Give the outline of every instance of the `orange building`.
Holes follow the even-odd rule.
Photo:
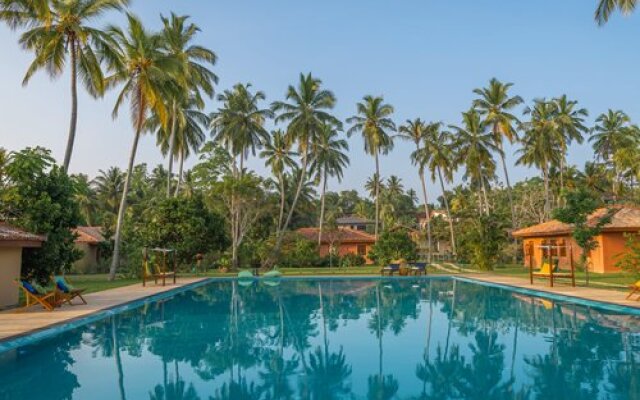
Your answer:
[[[513,232],[513,236],[523,240],[524,258],[527,268],[531,262],[534,268],[539,268],[549,255],[559,260],[559,269],[566,269],[570,267],[571,256],[577,262],[582,252],[581,248],[576,244],[572,237],[572,227],[557,220],[552,220],[543,223],[518,230]],[[594,238],[598,244],[597,248],[588,255],[589,270],[595,273],[619,272],[619,268],[615,266],[621,254],[627,251],[625,233],[638,233],[640,229],[640,208],[624,206],[616,206],[613,210],[611,222],[603,227],[600,234]],[[588,221],[595,225],[599,219],[607,213],[608,209],[602,208],[590,215]]]
[[[373,262],[367,257],[376,240],[374,236],[363,231],[346,228],[338,228],[337,230],[323,231],[319,252],[322,257],[329,255],[331,251],[342,257],[348,254],[356,254],[365,258],[368,265]],[[297,229],[297,233],[312,241],[318,241],[319,228],[310,227]]]

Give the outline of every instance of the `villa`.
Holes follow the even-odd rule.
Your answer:
[[[341,228],[345,228],[353,230],[362,231],[366,231],[368,227],[373,227],[374,221],[369,220],[355,215],[348,215],[336,219],[336,225]]]
[[[551,220],[546,222],[528,227],[513,232],[513,236],[522,240],[524,252],[524,262],[528,268],[532,262],[535,268],[539,267],[547,257],[558,257],[560,268],[568,268],[572,256],[577,262],[582,251],[572,237],[572,227],[557,220]],[[625,234],[636,233],[640,232],[640,209],[628,206],[619,206],[615,208],[610,224],[604,226],[600,234],[595,237],[598,247],[590,253],[588,258],[589,270],[595,273],[601,273],[620,272],[615,264],[619,259],[619,255],[626,251],[626,241]],[[608,209],[602,208],[594,212],[589,218],[589,223],[593,223],[606,214]]]
[[[77,236],[75,243],[75,248],[83,252],[82,258],[74,263],[73,268],[74,272],[83,273],[96,273],[100,257],[100,252],[99,245],[106,241],[102,233],[102,227],[96,226],[79,226],[73,231]]]
[[[18,303],[18,290],[13,281],[20,278],[22,257],[22,250],[26,248],[34,248],[41,247],[46,238],[45,236],[34,234],[0,221],[0,308],[14,305]]]
[[[376,240],[374,236],[363,231],[346,228],[339,228],[336,230],[329,230],[323,231],[320,242],[319,253],[323,258],[333,252],[341,257],[350,254],[360,255],[365,258],[367,265],[373,262],[367,257]],[[296,231],[308,240],[318,241],[319,228],[310,227],[308,228],[301,228]]]

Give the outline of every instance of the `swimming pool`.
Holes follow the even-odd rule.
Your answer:
[[[133,305],[41,335],[40,339],[27,338],[0,353],[0,399],[244,399],[579,399],[631,399],[640,397],[640,314],[562,300],[531,296],[527,292],[483,285],[466,280],[444,278],[386,279],[304,279],[243,283],[233,280],[218,280]]]

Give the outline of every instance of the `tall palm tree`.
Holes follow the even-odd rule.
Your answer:
[[[635,9],[637,4],[637,0],[599,0],[598,6],[597,6],[595,14],[595,20],[599,25],[603,25],[607,23],[612,13],[618,10],[624,15],[628,15],[632,13]]]
[[[349,149],[347,141],[339,138],[339,131],[330,125],[325,125],[320,133],[318,137],[318,141],[314,143],[313,158],[310,170],[315,172],[316,180],[321,183],[321,204],[319,224],[318,245],[320,245],[322,236],[325,213],[325,195],[329,177],[333,177],[337,178],[339,182],[342,180],[344,168],[349,165],[349,158],[345,152]]]
[[[22,83],[26,85],[37,71],[45,69],[52,78],[59,77],[68,63],[70,71],[71,97],[71,113],[69,130],[63,165],[64,172],[68,171],[76,134],[78,110],[77,82],[79,77],[88,93],[94,97],[101,97],[106,89],[99,54],[113,51],[115,44],[112,37],[106,32],[91,26],[91,22],[105,13],[114,10],[121,10],[128,5],[129,0],[81,0],[53,1],[3,0],[0,4],[0,20],[7,21],[12,28],[24,27],[28,28],[21,36],[19,41],[23,48],[34,52],[35,58],[28,68]]]
[[[557,114],[555,118],[559,133],[560,145],[562,152],[560,156],[559,174],[560,178],[560,189],[564,190],[564,179],[566,163],[566,154],[569,145],[574,141],[580,144],[584,141],[583,135],[590,130],[584,124],[584,118],[588,116],[588,111],[584,108],[577,108],[578,101],[569,100],[566,95],[562,96],[553,100],[557,108]]]
[[[462,113],[463,118],[463,122],[461,127],[453,125],[449,126],[456,138],[454,146],[456,150],[456,164],[464,164],[466,168],[466,176],[470,178],[473,184],[480,188],[482,196],[478,195],[480,207],[480,212],[484,213],[488,215],[490,210],[487,194],[487,187],[488,181],[495,171],[495,162],[491,153],[499,153],[503,152],[496,145],[493,132],[487,131],[486,126],[482,123],[480,115],[474,108],[469,111]]]
[[[213,96],[214,89],[213,85],[218,82],[218,78],[208,67],[215,65],[217,57],[214,52],[209,49],[192,43],[196,35],[201,30],[194,23],[188,23],[189,16],[181,16],[171,13],[169,18],[161,16],[163,27],[163,34],[165,41],[166,51],[182,63],[181,80],[178,90],[173,91],[176,95],[171,100],[170,111],[171,119],[169,136],[167,194],[169,196],[171,188],[174,154],[178,121],[181,119],[178,117],[180,104],[190,99],[204,107],[201,97],[201,92],[209,97]]]
[[[516,151],[520,155],[516,162],[518,165],[523,164],[529,166],[534,166],[540,170],[543,175],[545,199],[544,211],[545,217],[549,217],[551,204],[549,175],[551,166],[557,166],[560,162],[560,156],[562,152],[562,141],[557,123],[557,106],[554,102],[543,99],[536,99],[533,106],[525,108],[525,114],[530,116],[530,121],[526,122],[522,124],[524,135],[522,139],[522,147]]]
[[[454,164],[453,159],[453,150],[452,135],[448,132],[441,130],[442,123],[429,123],[426,134],[423,138],[423,146],[424,156],[428,158],[428,167],[431,174],[431,179],[434,183],[438,179],[441,188],[442,198],[447,216],[449,226],[452,254],[457,255],[454,227],[448,198],[444,184],[445,179],[449,182],[453,181]]]
[[[300,74],[298,86],[289,85],[284,101],[277,101],[273,103],[272,110],[277,113],[276,123],[288,122],[284,139],[289,143],[297,145],[299,155],[301,159],[300,173],[292,203],[281,230],[277,233],[277,237],[274,249],[274,256],[279,253],[284,233],[289,225],[299,199],[303,187],[308,179],[308,169],[313,149],[313,145],[317,140],[324,126],[328,124],[341,127],[341,122],[328,112],[334,108],[336,101],[335,95],[329,90],[321,89],[322,81],[314,77],[310,73],[306,75]]]
[[[395,123],[390,119],[395,109],[389,104],[384,103],[383,97],[376,97],[369,95],[364,97],[362,102],[357,103],[357,114],[347,119],[347,123],[352,124],[351,128],[346,132],[350,138],[355,132],[359,132],[363,135],[365,152],[374,157],[376,169],[375,172],[377,177],[380,177],[379,154],[386,154],[393,149],[393,139],[390,133],[396,130]],[[375,189],[375,236],[377,240],[379,230],[380,206],[380,185],[378,184]]]
[[[191,97],[178,103],[172,105],[171,112],[169,115],[169,130],[174,131],[173,134],[167,134],[165,127],[160,122],[156,115],[154,115],[146,121],[147,128],[151,131],[155,131],[157,143],[162,153],[166,155],[171,153],[170,158],[177,158],[179,162],[178,180],[174,195],[178,194],[183,175],[183,168],[184,160],[193,152],[197,151],[202,145],[206,139],[205,127],[209,126],[210,120],[208,114],[202,111],[204,104],[193,95]],[[173,181],[169,169],[167,173],[169,181]]]
[[[164,39],[161,34],[150,32],[146,30],[139,19],[131,14],[127,14],[128,26],[126,32],[119,28],[112,26],[107,31],[119,44],[119,51],[108,56],[109,69],[114,73],[106,78],[107,87],[122,86],[114,107],[113,118],[117,117],[121,106],[125,101],[129,99],[131,117],[135,133],[130,153],[127,174],[124,184],[122,197],[119,208],[114,239],[114,248],[113,257],[110,269],[109,279],[114,280],[119,262],[122,228],[127,201],[127,195],[134,166],[138,143],[150,110],[154,112],[165,126],[169,119],[164,100],[171,97],[166,91],[171,85],[173,75],[180,72],[181,66],[180,62],[163,51],[165,47]]]
[[[275,130],[271,135],[263,144],[263,150],[260,154],[261,158],[265,159],[265,165],[270,167],[272,173],[276,178],[279,190],[280,200],[277,232],[282,228],[286,196],[285,179],[284,174],[286,168],[296,168],[296,163],[294,158],[297,154],[291,150],[290,144],[286,142],[284,133],[280,130]]]
[[[101,209],[117,216],[119,202],[122,196],[124,181],[124,173],[117,167],[110,167],[107,171],[99,170],[99,174],[93,179],[92,184],[94,190]],[[102,224],[106,223],[103,219]]]
[[[484,119],[483,123],[490,127],[493,134],[493,139],[496,146],[500,151],[499,154],[502,164],[510,207],[512,223],[512,228],[516,227],[515,213],[512,190],[509,178],[504,152],[504,138],[511,144],[517,139],[517,133],[514,125],[520,121],[510,111],[524,102],[520,96],[509,96],[509,89],[514,85],[511,83],[503,83],[492,77],[487,88],[475,89],[474,93],[480,97],[473,102],[474,106],[483,117]]]
[[[422,143],[427,133],[428,125],[419,118],[412,120],[407,120],[405,124],[399,127],[398,132],[398,137],[415,143],[416,149],[411,156],[413,164],[418,166],[418,172],[423,194],[424,208],[426,221],[428,249],[428,262],[432,262],[432,243],[431,220],[429,207],[428,203],[429,199],[424,174],[425,167],[429,161],[429,153],[422,148]]]
[[[211,130],[215,141],[225,146],[233,158],[233,178],[239,182],[244,174],[244,163],[250,152],[254,156],[257,150],[268,137],[268,132],[264,125],[267,119],[273,116],[272,110],[260,108],[260,102],[266,98],[262,91],[251,93],[251,84],[235,84],[232,90],[226,90],[218,96],[218,100],[222,102],[223,106],[211,114]],[[237,257],[235,251],[238,247],[240,235],[241,208],[239,199],[236,198],[236,193],[232,190],[231,197],[231,232],[234,268],[236,267]]]
[[[612,189],[614,196],[619,194],[620,183],[622,172],[616,161],[616,154],[624,149],[635,149],[640,141],[640,136],[637,127],[631,125],[631,121],[629,116],[621,110],[610,110],[606,113],[601,114],[596,120],[596,124],[593,135],[589,139],[593,144],[594,152],[597,158],[601,160],[610,167],[613,174],[612,185]]]

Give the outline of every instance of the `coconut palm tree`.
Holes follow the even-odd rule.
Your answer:
[[[273,254],[278,255],[282,243],[283,235],[290,223],[303,187],[308,179],[308,169],[313,150],[313,146],[316,142],[325,125],[333,125],[340,128],[342,123],[329,113],[334,108],[336,101],[335,95],[329,90],[321,89],[322,81],[309,74],[300,74],[297,86],[290,85],[286,91],[285,101],[277,101],[272,104],[272,110],[277,113],[276,123],[287,122],[288,124],[285,134],[286,142],[297,145],[298,153],[301,158],[300,173],[292,203],[283,224],[282,229],[278,232]],[[273,256],[267,263],[271,263]]]
[[[99,170],[99,174],[91,182],[101,209],[115,216],[118,211],[119,202],[122,196],[124,181],[124,173],[117,167],[110,167],[107,171]],[[106,221],[102,221],[103,225]]]
[[[325,196],[329,177],[335,177],[340,182],[343,176],[343,170],[348,166],[350,161],[348,156],[345,152],[349,149],[347,141],[339,138],[339,132],[336,128],[329,125],[325,125],[319,135],[318,140],[314,145],[313,155],[313,159],[310,170],[315,172],[317,182],[321,183],[321,204],[319,224],[318,245],[320,245],[322,236],[325,213]]]
[[[445,179],[449,182],[453,181],[454,164],[452,159],[454,154],[452,135],[448,132],[441,130],[442,123],[430,123],[423,138],[423,145],[424,157],[428,157],[428,167],[431,174],[432,183],[438,180],[441,188],[443,202],[447,216],[449,227],[452,253],[457,255],[455,235],[449,201],[444,184]]]
[[[584,118],[588,116],[588,111],[584,108],[577,108],[578,101],[569,100],[566,95],[562,96],[553,100],[557,108],[557,114],[555,118],[559,133],[560,145],[562,152],[560,156],[559,174],[560,180],[560,189],[564,190],[564,179],[566,163],[566,155],[568,146],[574,141],[580,144],[584,141],[583,135],[590,131],[584,124]]]
[[[520,155],[516,162],[517,165],[523,164],[529,166],[534,166],[540,170],[543,175],[545,199],[544,211],[545,217],[549,217],[551,204],[549,175],[551,166],[555,166],[559,165],[562,152],[562,141],[557,122],[557,106],[554,102],[543,99],[536,99],[533,106],[525,108],[525,114],[530,116],[530,121],[523,123],[522,126],[524,133],[522,140],[522,147],[516,151]]]
[[[620,110],[610,110],[606,113],[601,114],[596,120],[596,124],[593,135],[588,140],[593,143],[594,152],[597,158],[601,160],[610,167],[613,173],[612,188],[613,194],[617,196],[619,193],[622,172],[618,162],[616,162],[616,154],[625,149],[636,149],[640,141],[640,134],[637,127],[631,124],[630,118],[627,114]]]
[[[26,72],[22,84],[26,85],[37,71],[45,69],[52,79],[59,77],[68,64],[70,72],[71,96],[71,113],[69,130],[63,165],[64,172],[68,171],[76,134],[78,111],[78,96],[77,91],[78,77],[91,97],[101,97],[106,89],[100,61],[100,54],[113,52],[115,45],[112,37],[103,30],[93,27],[90,23],[105,13],[114,10],[121,10],[128,5],[129,0],[84,0],[50,1],[4,0],[0,5],[0,20],[6,21],[13,28],[24,27],[28,28],[21,36],[19,41],[23,48],[34,52],[35,57]]]
[[[112,74],[106,78],[106,87],[122,86],[112,113],[115,119],[118,115],[121,107],[125,101],[129,99],[132,121],[135,133],[130,153],[127,173],[124,184],[122,197],[119,208],[114,239],[114,247],[113,258],[110,269],[109,279],[114,280],[119,262],[121,234],[129,187],[139,140],[145,126],[145,122],[151,110],[158,116],[161,123],[167,126],[169,115],[164,100],[171,97],[167,92],[167,88],[172,86],[173,75],[181,71],[181,63],[173,57],[164,52],[165,45],[163,35],[146,30],[139,19],[131,14],[127,14],[128,27],[126,31],[114,26],[109,27],[107,33],[116,40],[119,46],[118,52],[109,55],[107,60]]]
[[[399,127],[397,136],[404,140],[411,141],[415,144],[416,149],[411,156],[413,164],[418,166],[418,173],[421,184],[423,194],[424,208],[426,221],[428,252],[428,262],[432,262],[432,243],[431,220],[429,206],[428,204],[429,200],[424,173],[425,167],[429,161],[429,153],[421,146],[427,133],[428,128],[428,124],[418,118],[414,120],[407,120],[405,124]]]
[[[495,162],[491,153],[496,153],[500,154],[503,151],[496,145],[493,132],[487,131],[486,126],[482,123],[480,114],[474,109],[470,109],[469,111],[462,113],[463,119],[463,123],[461,127],[453,125],[449,126],[456,138],[454,146],[456,150],[456,164],[464,164],[466,168],[466,176],[470,178],[473,184],[480,188],[481,192],[478,196],[480,208],[480,212],[484,213],[488,215],[490,210],[487,194],[487,188],[488,180],[492,177],[495,170]]]
[[[624,15],[628,15],[632,13],[635,9],[637,4],[637,0],[599,0],[598,5],[596,9],[595,15],[595,19],[598,25],[603,25],[607,23],[612,13],[618,10]]]
[[[174,194],[177,196],[182,182],[184,161],[192,152],[196,152],[202,145],[206,139],[205,128],[209,126],[210,120],[208,114],[202,111],[204,104],[193,95],[190,98],[171,105],[171,112],[169,115],[169,131],[175,131],[171,134],[167,134],[167,130],[160,122],[158,118],[154,115],[145,122],[148,130],[156,132],[156,137],[157,143],[163,155],[172,154],[171,158],[176,158],[179,160],[178,179]],[[170,170],[167,170],[168,179],[172,181]]]
[[[215,65],[217,57],[214,52],[209,49],[192,43],[196,35],[201,30],[194,23],[188,23],[189,16],[181,16],[171,13],[169,18],[161,16],[163,27],[162,33],[165,40],[166,51],[182,63],[182,70],[180,74],[181,81],[179,87],[173,92],[177,95],[170,101],[170,112],[171,118],[168,142],[169,146],[167,190],[167,196],[169,196],[173,177],[173,167],[175,140],[178,128],[180,103],[187,101],[192,101],[204,108],[201,96],[202,92],[209,97],[213,97],[214,89],[214,84],[218,82],[218,77],[208,68]]]
[[[286,167],[293,169],[297,166],[294,158],[297,154],[291,150],[290,144],[286,142],[284,132],[280,130],[272,131],[272,133],[263,144],[263,150],[260,154],[261,158],[265,159],[265,165],[270,167],[272,173],[276,178],[278,186],[280,198],[279,212],[277,230],[278,233],[282,228],[286,195],[285,178],[284,176]]]
[[[376,97],[369,95],[364,97],[362,102],[357,103],[357,114],[347,119],[347,123],[352,124],[351,128],[346,132],[350,138],[354,133],[359,132],[362,134],[364,141],[364,148],[366,153],[373,156],[375,160],[376,171],[376,176],[380,178],[379,155],[386,154],[393,149],[393,139],[391,135],[396,129],[395,123],[390,119],[395,109],[389,104],[384,103],[383,97]],[[380,184],[375,186],[375,237],[378,238],[380,213]]]
[[[473,101],[473,105],[483,117],[483,123],[490,127],[496,147],[500,150],[499,154],[502,164],[510,207],[512,223],[512,228],[516,227],[515,213],[512,190],[509,178],[504,152],[504,139],[511,143],[517,140],[517,133],[514,126],[520,121],[510,111],[524,102],[520,96],[509,96],[509,89],[514,85],[511,83],[503,83],[492,77],[487,88],[475,89],[474,93],[481,97]]]

